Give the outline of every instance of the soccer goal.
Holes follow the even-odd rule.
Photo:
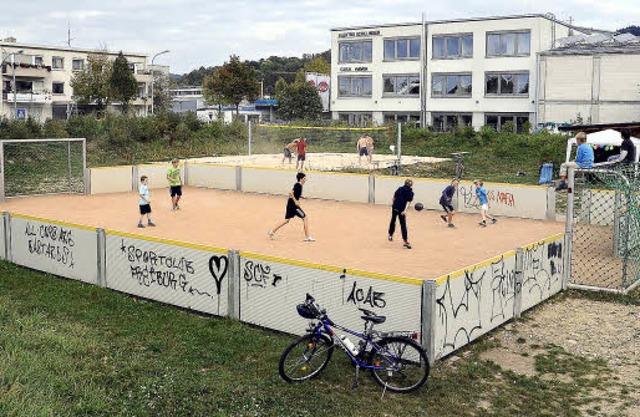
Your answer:
[[[0,140],[0,202],[9,197],[45,194],[74,193],[85,193],[86,187],[86,140],[82,138],[68,138],[66,139],[20,139]]]

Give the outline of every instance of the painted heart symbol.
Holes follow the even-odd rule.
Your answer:
[[[227,271],[229,262],[227,256],[221,256],[213,255],[209,260],[209,268],[210,272],[216,283],[217,290],[217,294],[220,295],[221,291],[221,285]]]

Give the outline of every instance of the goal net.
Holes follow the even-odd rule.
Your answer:
[[[0,198],[42,194],[71,193],[84,193],[86,185],[86,139],[13,139],[0,141]]]
[[[356,149],[356,143],[361,136],[367,135],[373,138],[376,149],[387,149],[388,145],[395,142],[392,127],[360,128],[334,127],[316,127],[261,124],[254,126],[252,134],[252,153],[281,153],[285,145],[289,143],[294,139],[303,136],[308,140],[310,152],[350,153],[354,153]]]

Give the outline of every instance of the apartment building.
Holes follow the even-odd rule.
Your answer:
[[[80,110],[73,99],[73,92],[71,81],[76,73],[84,69],[89,55],[98,53],[107,54],[110,59],[115,59],[119,53],[99,50],[23,44],[9,38],[0,42],[2,64],[0,69],[2,73],[2,100],[0,100],[0,116],[24,118],[29,117],[42,121],[49,118],[66,119],[68,115]],[[140,115],[146,115],[151,102],[149,97],[151,76],[147,68],[147,56],[143,54],[125,53],[127,59],[139,85],[139,95],[131,104],[131,110]],[[112,110],[118,107],[117,102],[111,105]]]
[[[471,126],[478,129],[486,125],[499,129],[507,122],[512,122],[520,130],[528,124],[537,125],[537,113],[538,53],[554,48],[558,38],[581,33],[592,33],[591,29],[579,28],[557,20],[552,15],[534,14],[527,15],[491,17],[332,29],[332,81],[331,101],[332,118],[343,120],[353,125],[382,124],[392,121],[421,121],[437,130],[447,130],[455,126]]]

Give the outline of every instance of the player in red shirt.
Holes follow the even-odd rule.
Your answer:
[[[297,155],[296,170],[303,171],[304,162],[306,158],[306,145],[307,147],[306,139],[305,137],[301,137],[299,142],[297,144]],[[299,164],[299,169],[298,167]]]

